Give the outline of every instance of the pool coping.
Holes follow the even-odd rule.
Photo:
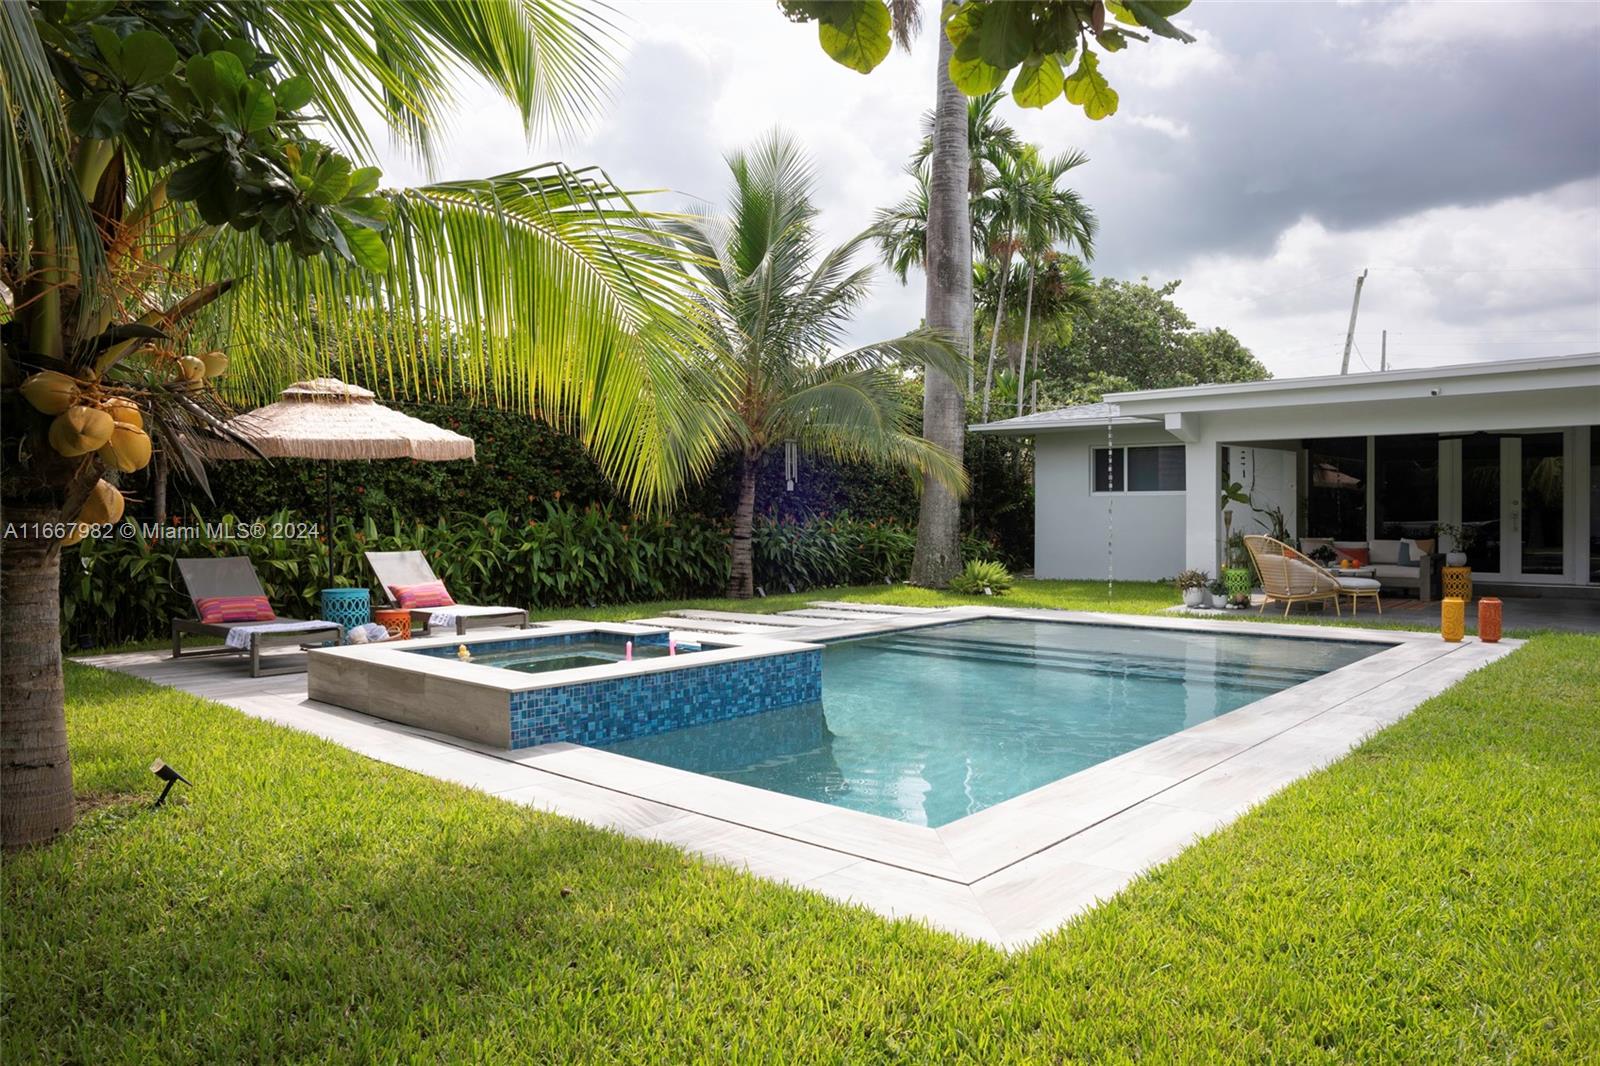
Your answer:
[[[656,840],[896,917],[911,917],[1009,949],[1033,941],[1305,775],[1345,755],[1351,748],[1480,667],[1514,651],[1522,641],[1445,643],[1435,634],[1206,619],[1138,616],[981,606],[953,608],[886,619],[822,620],[786,640],[718,633],[716,640],[733,644],[810,643],[992,617],[1387,645],[1373,655],[933,830],[567,743],[508,751],[308,700],[293,676],[276,683],[284,695],[268,700],[231,681],[198,692],[252,713],[317,733],[382,760],[487,790],[503,798]],[[137,654],[84,660],[187,688],[180,666]],[[473,633],[505,639],[531,632],[484,628]],[[603,629],[610,623],[565,623],[575,629]]]

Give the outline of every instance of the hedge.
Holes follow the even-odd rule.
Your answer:
[[[725,520],[696,516],[632,517],[612,507],[547,504],[540,519],[518,519],[498,510],[482,516],[460,513],[428,525],[392,512],[386,521],[340,519],[336,527],[336,585],[371,587],[362,552],[369,550],[422,550],[450,589],[462,602],[507,603],[535,608],[634,602],[721,594],[728,580],[728,527]],[[179,539],[145,534],[88,540],[63,556],[62,631],[69,644],[101,646],[165,635],[171,618],[191,611],[173,564],[176,557],[242,555],[250,557],[275,607],[282,614],[316,618],[318,591],[329,584],[321,537],[284,538],[269,535],[304,518],[284,508],[258,520],[204,519],[197,513],[173,527],[196,533]],[[903,580],[908,573],[916,535],[910,526],[841,516],[801,522],[765,515],[756,520],[754,548],[757,584],[772,592]],[[992,557],[994,546],[969,538],[963,548],[968,557]]]

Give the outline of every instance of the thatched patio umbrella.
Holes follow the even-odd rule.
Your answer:
[[[374,392],[331,378],[320,378],[295,383],[282,392],[280,401],[240,414],[222,424],[226,433],[249,442],[255,452],[234,444],[208,440],[202,450],[211,459],[297,458],[329,461],[325,476],[328,516],[326,534],[329,582],[333,580],[334,539],[333,530],[335,508],[331,469],[332,461],[406,458],[425,461],[472,460],[475,456],[474,440],[376,403]]]

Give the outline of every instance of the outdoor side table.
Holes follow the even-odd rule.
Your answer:
[[[330,588],[321,590],[321,606],[323,619],[340,624],[346,634],[354,626],[366,624],[371,620],[370,590],[364,588]]]
[[[373,621],[384,626],[390,639],[410,639],[412,635],[411,626],[411,611],[406,609],[374,609],[373,614]]]
[[[1441,569],[1443,592],[1444,598],[1459,598],[1464,604],[1472,601],[1472,571],[1470,566],[1446,566]]]

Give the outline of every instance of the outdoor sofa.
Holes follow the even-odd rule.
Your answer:
[[[1443,555],[1434,551],[1436,540],[1394,539],[1376,539],[1369,541],[1346,541],[1327,538],[1301,538],[1299,550],[1309,556],[1314,555],[1322,546],[1358,558],[1363,551],[1375,577],[1385,590],[1404,590],[1415,594],[1421,602],[1431,602],[1438,592]]]
[[[172,619],[172,658],[230,655],[248,655],[251,677],[302,672],[307,668],[302,661],[263,665],[263,652],[272,647],[296,646],[302,648],[315,644],[342,643],[344,628],[336,622],[300,620],[278,616],[267,605],[262,613],[232,621],[205,621],[208,606],[218,601],[255,600],[266,606],[267,597],[250,560],[244,557],[177,559],[177,567],[195,611],[194,619]],[[221,637],[224,644],[185,651],[182,642],[185,635]]]

